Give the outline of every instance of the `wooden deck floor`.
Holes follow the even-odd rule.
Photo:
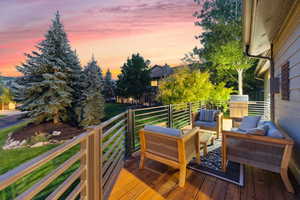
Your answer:
[[[137,154],[133,159],[126,161],[124,169],[122,169],[110,196],[110,200],[136,200],[134,199],[145,200],[172,199],[177,200],[191,200],[195,199],[200,200],[204,200],[208,199],[213,200],[296,200],[300,200],[300,195],[299,194],[300,188],[296,186],[296,196],[286,192],[279,175],[277,174],[246,166],[245,179],[245,187],[240,187],[213,177],[209,176],[189,170],[188,169],[187,180],[184,188],[178,187],[178,175],[177,170],[154,161],[148,160],[146,162],[145,169],[139,169],[138,166],[139,156]]]

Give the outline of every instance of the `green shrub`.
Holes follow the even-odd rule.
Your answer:
[[[204,73],[197,70],[191,70],[183,68],[165,79],[161,83],[159,87],[159,94],[157,98],[163,102],[163,104],[176,104],[181,103],[194,102],[205,101],[214,106],[220,108],[224,111],[229,108],[227,104],[233,89],[225,87],[225,83],[221,83],[216,85],[210,82],[210,77],[209,73],[204,72]]]

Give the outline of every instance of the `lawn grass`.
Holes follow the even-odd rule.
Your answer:
[[[105,106],[104,110],[105,112],[105,118],[102,120],[107,120],[127,110],[128,104],[124,104],[112,103],[106,103]]]
[[[35,157],[44,153],[57,146],[53,144],[40,147],[32,148],[25,148],[9,150],[3,150],[2,147],[4,145],[9,133],[13,132],[25,126],[28,123],[25,122],[0,130],[0,174],[3,174],[10,170]],[[38,169],[29,174],[10,186],[4,190],[0,192],[0,200],[13,199],[38,181],[50,172],[57,168],[61,164],[77,152],[79,151],[79,144],[73,148],[54,159],[45,164]],[[33,199],[44,199],[73,172],[81,165],[77,162],[56,179]],[[110,103],[105,105],[105,120],[110,118],[120,113],[125,111],[127,109],[127,105],[123,104],[116,104]],[[78,184],[79,180],[72,186],[74,187]]]

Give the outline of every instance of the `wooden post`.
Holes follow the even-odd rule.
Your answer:
[[[132,113],[132,109],[128,109],[127,120],[127,130],[126,134],[125,143],[126,144],[125,147],[126,147],[125,150],[125,155],[126,157],[130,157],[132,153],[133,143],[132,144],[133,139],[132,141],[133,133],[133,126]]]
[[[173,120],[172,122],[173,118],[173,114],[172,105],[170,104],[168,108],[168,127],[171,128],[173,127]]]
[[[87,170],[88,170],[86,166],[87,164],[87,139],[83,140],[80,144],[80,151],[85,154],[84,155],[81,159],[80,162],[80,167],[84,169],[85,167],[85,169],[81,175],[81,179],[80,184],[84,185],[83,186],[83,189],[81,195],[83,199],[88,199],[87,194]]]
[[[98,190],[96,191],[99,195],[99,200],[102,200],[103,198],[104,190],[103,192],[102,181],[102,171],[103,165],[102,167],[103,161],[103,157],[102,140],[103,128],[104,127],[100,126],[96,133],[95,138],[95,145],[99,147],[100,148],[96,148],[95,158],[96,164],[97,173],[96,174],[96,179],[95,181],[97,182],[96,187],[100,188],[99,189],[99,193]]]
[[[101,139],[100,134],[99,127],[92,129],[93,133],[88,137],[87,153],[88,151],[87,162],[87,190],[87,194],[88,200],[101,200],[101,192],[100,192],[102,185],[100,185],[101,180],[102,176],[100,178],[100,166],[100,155],[101,157],[100,151]]]
[[[192,102],[188,103],[189,113],[189,122],[191,123],[189,123],[192,127],[192,103],[190,103]]]

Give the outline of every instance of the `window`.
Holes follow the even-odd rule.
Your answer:
[[[289,98],[290,91],[289,74],[289,62],[288,62],[282,66],[281,69],[281,94],[282,100],[287,100],[288,102]]]

